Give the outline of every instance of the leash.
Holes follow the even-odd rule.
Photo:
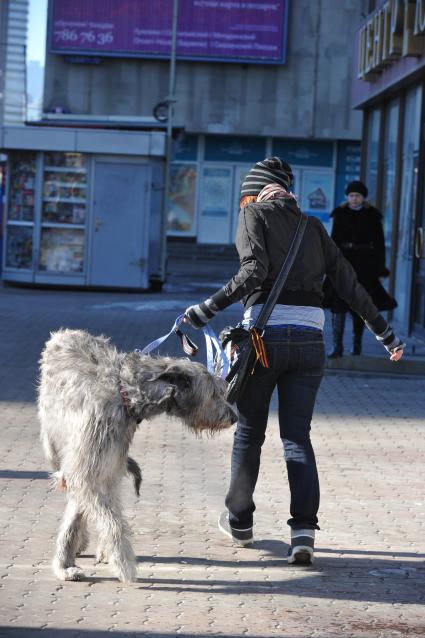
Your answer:
[[[143,348],[142,350],[138,349],[134,350],[140,355],[147,355],[151,352],[156,349],[169,338],[172,334],[176,334],[180,338],[184,352],[189,356],[194,356],[198,353],[199,347],[179,328],[184,318],[184,314],[180,314],[176,319],[170,331],[166,334],[156,339]],[[225,379],[229,371],[229,360],[223,349],[219,340],[214,331],[210,326],[206,325],[202,329],[205,338],[207,355],[207,368],[210,373],[214,375],[214,359],[215,355],[222,360],[223,366],[220,376]]]

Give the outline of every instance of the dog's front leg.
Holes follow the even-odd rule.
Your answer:
[[[78,531],[78,534],[76,548],[76,552],[77,556],[83,554],[87,548],[89,543],[89,535],[87,522],[87,518],[84,514],[81,519],[80,524]]]
[[[122,515],[118,494],[111,493],[107,496],[99,497],[95,499],[95,516],[99,534],[99,541],[97,558],[102,562],[108,561],[113,567],[120,581],[125,582],[133,582],[137,580],[137,567],[135,557],[130,540],[130,530],[128,525]]]
[[[63,517],[61,526],[56,543],[56,554],[53,563],[53,571],[60,580],[70,580],[72,581],[79,580],[84,577],[82,570],[74,564],[80,538],[80,527],[82,520],[82,515],[78,508],[76,500],[70,494],[68,501]]]

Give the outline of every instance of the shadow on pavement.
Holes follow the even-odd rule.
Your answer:
[[[27,627],[6,627],[0,626],[0,637],[3,638],[112,638],[141,638],[145,637],[160,638],[200,638],[201,634],[174,632],[168,633],[144,631],[120,631],[115,630],[112,632],[105,630],[86,630],[81,628],[75,629],[44,628],[40,629]],[[226,634],[220,633],[220,638],[246,638],[246,634]],[[299,634],[295,637],[285,633],[285,638],[298,638]],[[264,636],[256,636],[250,633],[250,638],[264,638]]]
[[[362,570],[354,561],[344,561],[344,565],[331,564],[331,560],[321,561],[320,570],[313,567],[296,568],[303,572],[303,576],[298,576],[296,585],[288,573],[288,579],[276,580],[236,580],[231,576],[227,579],[192,580],[187,578],[183,581],[178,579],[160,578],[151,579],[139,578],[138,582],[144,583],[139,589],[152,592],[165,591],[179,593],[207,593],[213,595],[221,594],[239,596],[247,594],[282,596],[296,594],[301,597],[317,599],[326,599],[389,604],[421,604],[425,598],[420,582],[407,575],[405,569],[412,570],[416,568],[399,567],[400,577],[388,574],[384,570],[397,571],[393,563],[374,561]],[[282,577],[286,569],[293,571],[293,567],[281,562]],[[259,569],[266,566],[262,563],[258,564]],[[375,576],[370,575],[371,571],[376,572]],[[238,563],[238,569],[242,566]]]
[[[254,550],[268,551],[268,555],[257,560],[221,560],[199,557],[177,556],[150,556],[144,555],[136,557],[139,563],[164,564],[228,567],[233,567],[237,566],[242,568],[282,566],[282,561],[286,561],[289,545],[281,541],[265,540],[255,542],[253,546],[244,550],[251,556]],[[374,562],[375,557],[386,556],[396,559],[411,558],[425,558],[425,553],[390,551],[380,551],[357,549],[333,549],[316,547],[315,552],[317,561],[321,561],[316,568],[321,569],[323,559],[322,554],[338,554],[338,560],[344,563],[355,555],[362,557],[355,560],[360,560]],[[425,563],[419,565],[425,571]]]
[[[32,471],[10,470],[0,470],[0,479],[49,479],[50,477],[49,473],[45,471]]]
[[[29,627],[0,627],[0,638],[104,638],[108,635],[118,638],[142,638],[147,635],[156,638],[197,638],[205,634],[193,633],[189,634],[178,632],[167,633],[147,631],[118,631],[108,632],[104,630],[93,631],[82,629],[59,629],[53,628],[33,629]],[[408,636],[423,636],[425,632],[425,625],[409,626],[401,621],[393,621],[385,622],[381,620],[367,620],[363,622],[354,622],[344,623],[344,636],[347,630],[356,632],[356,636],[367,635],[363,633],[368,631],[368,635],[387,635]],[[230,638],[246,638],[246,634],[225,634]],[[285,638],[292,638],[301,634],[290,634],[285,632]],[[264,638],[264,634],[257,636],[250,633],[250,638]],[[286,610],[287,614],[292,610]],[[371,634],[369,632],[377,632]]]
[[[149,589],[153,591],[165,591],[241,595],[245,594],[294,595],[295,589],[297,595],[312,598],[325,598],[386,603],[419,604],[425,600],[425,590],[423,586],[425,578],[425,566],[424,562],[404,560],[410,558],[424,558],[424,554],[405,552],[377,551],[358,549],[339,550],[323,548],[316,548],[316,561],[313,566],[303,566],[295,567],[286,563],[288,545],[280,541],[265,540],[254,543],[253,549],[265,552],[256,560],[252,560],[252,551],[247,550],[247,560],[220,560],[197,557],[164,557],[145,556],[137,558],[140,563],[180,564],[235,569],[242,575],[244,569],[270,570],[268,580],[246,580],[232,576],[227,579],[191,579],[186,577],[182,580],[171,578],[138,578],[142,584],[141,589]],[[299,573],[296,584],[291,576],[295,569]],[[392,556],[392,561],[381,557]],[[288,569],[288,578],[283,576]],[[335,557],[327,554],[339,554]]]

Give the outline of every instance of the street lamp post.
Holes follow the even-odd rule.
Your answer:
[[[177,28],[178,20],[179,0],[173,0],[172,35],[169,75],[169,88],[168,95],[165,101],[168,106],[168,111],[166,137],[165,171],[164,180],[164,189],[161,222],[161,240],[162,244],[161,257],[160,275],[162,282],[165,282],[166,272],[167,244],[167,212],[168,196],[171,180],[172,142],[173,117],[174,113],[174,105],[176,101],[175,92],[176,60]]]

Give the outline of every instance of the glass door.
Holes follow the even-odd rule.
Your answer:
[[[412,327],[413,333],[425,339],[425,181],[422,175],[422,198],[419,207],[415,232],[414,243],[414,264],[413,287],[412,310]],[[425,118],[422,123],[423,131],[425,131]],[[424,164],[422,164],[422,172],[423,168]]]
[[[394,310],[394,322],[403,332],[408,333],[411,327],[411,307],[415,229],[415,214],[417,198],[417,193],[419,162],[420,123],[421,99],[421,86],[408,92],[406,96],[404,119],[401,172],[401,194],[398,229],[396,266],[395,281],[395,297],[399,306]]]
[[[202,172],[201,202],[198,235],[198,243],[229,244],[231,228],[231,212],[233,201],[233,167],[218,165],[214,166],[210,165],[205,165]]]
[[[416,230],[414,244],[415,269],[413,287],[412,314],[412,324],[413,332],[424,338],[425,336],[425,187],[424,187],[423,198],[419,218],[419,224]]]

